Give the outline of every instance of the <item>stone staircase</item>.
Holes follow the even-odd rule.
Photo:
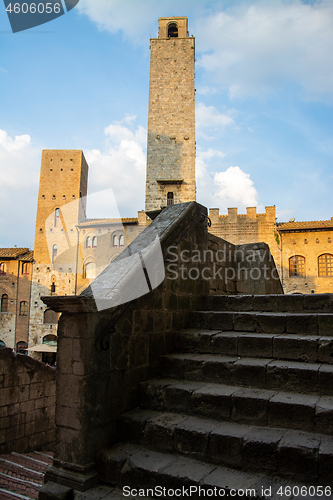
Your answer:
[[[217,296],[207,298],[205,310],[191,313],[189,329],[178,333],[176,339],[177,352],[161,357],[161,377],[142,383],[140,390],[140,408],[125,413],[119,420],[120,443],[100,453],[98,459],[99,474],[102,481],[121,487],[141,488],[151,496],[157,496],[156,487],[170,489],[192,488],[192,498],[200,496],[200,488],[212,491],[216,488],[226,490],[226,495],[237,489],[240,495],[232,498],[312,498],[329,497],[333,492],[333,301],[331,294],[317,295]]]
[[[37,499],[39,491],[44,481],[44,475],[48,466],[52,464],[52,453],[35,452],[23,454],[13,453],[5,455],[0,455],[0,496],[1,500],[24,500]]]

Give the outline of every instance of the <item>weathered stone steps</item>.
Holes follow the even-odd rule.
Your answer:
[[[218,382],[230,385],[297,392],[333,396],[333,365],[314,363],[308,363],[286,360],[273,360],[269,358],[252,358],[233,356],[225,356],[213,354],[183,353],[160,356],[161,376],[181,379],[209,382]]]
[[[250,332],[280,334],[284,333],[306,335],[333,336],[333,313],[317,313],[311,312],[307,313],[281,312],[261,312],[255,311],[245,312],[241,311],[237,312],[229,311],[197,311],[191,313],[190,318],[189,327],[193,328],[228,331]]]
[[[333,298],[332,294],[300,294],[288,295],[280,294],[276,295],[272,294],[270,295],[220,295],[210,296],[205,299],[205,309],[215,311],[262,311],[306,313],[310,312],[321,313],[333,313]]]
[[[333,398],[262,389],[242,388],[236,386],[190,381],[180,381],[169,379],[154,379],[141,384],[140,393],[141,408],[148,408],[155,411],[173,411],[190,415],[212,418],[221,421],[229,421],[247,424],[286,428],[326,434],[333,434]]]
[[[126,413],[122,417],[120,424],[120,434],[122,439],[157,451],[179,453],[186,456],[190,456],[209,463],[221,464],[242,469],[267,471],[281,475],[322,482],[332,481],[333,449],[333,436],[284,429],[253,426],[196,417],[171,412],[159,413],[148,410],[137,409]]]
[[[178,351],[190,352],[220,354],[230,356],[236,356],[259,357],[290,360],[315,363],[333,363],[333,336],[303,336],[299,334],[270,334],[250,332],[244,332],[190,329],[179,332],[176,336],[176,347]]]
[[[192,493],[191,498],[195,499],[206,497],[202,490],[211,490],[207,494],[208,498],[212,496],[212,490],[216,489],[215,498],[223,497],[240,499],[249,498],[260,500],[267,498],[274,500],[289,499],[295,498],[292,493],[281,497],[281,487],[288,492],[287,488],[290,484],[290,479],[281,479],[268,472],[253,471],[247,472],[226,467],[226,466],[209,463],[194,458],[168,452],[163,453],[145,448],[139,445],[121,444],[99,454],[99,460],[100,469],[104,471],[104,480],[111,481],[121,487],[129,487],[142,490],[151,494],[157,485],[161,488],[166,488],[165,493],[167,499],[175,496],[168,493],[168,489],[172,490],[185,488],[187,493],[181,492],[180,498],[186,498],[189,492],[189,488],[192,487]],[[300,484],[293,481],[292,486],[301,488],[305,481]],[[220,488],[226,491],[223,494],[219,493]],[[266,497],[263,493],[262,487],[266,490]],[[202,487],[201,494],[198,489]],[[309,484],[314,484],[313,479]],[[271,492],[267,489],[271,487]]]

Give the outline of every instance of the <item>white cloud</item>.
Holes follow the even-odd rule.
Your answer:
[[[258,194],[250,177],[250,175],[244,172],[237,166],[235,167],[231,166],[224,172],[219,172],[214,174],[215,194],[216,197],[223,201],[224,204],[227,203],[227,207],[234,206],[242,208],[257,206],[258,202]]]
[[[209,148],[207,151],[199,151],[197,155],[196,167],[197,197],[198,202],[210,208],[215,207],[219,207],[223,213],[230,207],[237,207],[240,211],[244,211],[247,207],[258,206],[258,194],[253,182],[250,178],[250,175],[246,173],[237,166],[235,167],[231,166],[224,171],[216,171],[221,169],[221,160],[226,156],[223,152]],[[215,170],[215,174],[210,173]]]
[[[200,101],[196,107],[196,133],[198,137],[201,137],[207,140],[211,140],[215,138],[211,136],[211,132],[218,135],[224,131],[226,127],[231,126],[235,126],[235,122],[231,115],[235,115],[235,110],[229,110],[225,113],[221,113],[213,106],[207,106]],[[208,134],[206,133],[206,129],[210,133]]]
[[[36,203],[38,191],[38,185],[41,150],[33,146],[30,136],[26,134],[18,136],[14,138],[10,137],[6,131],[0,129],[0,162],[1,166],[0,175],[0,217],[1,237],[0,246],[15,246],[33,247],[36,213]]]
[[[115,122],[105,128],[105,134],[107,138],[105,144],[105,149],[102,151],[96,149],[85,151],[85,155],[89,166],[89,192],[94,192],[108,188],[112,188],[119,207],[120,216],[130,216],[135,217],[138,210],[144,209],[146,158],[145,147],[146,149],[146,130],[140,125],[134,130]],[[94,213],[94,207],[89,206],[89,198],[88,200],[87,217],[113,217],[113,214],[101,213],[98,214]],[[127,120],[128,124],[134,120]]]
[[[326,1],[319,1],[311,5],[296,0],[289,2],[278,0],[272,2],[256,1],[249,4],[235,3],[231,9],[196,20],[194,29],[201,52],[205,52],[196,63],[209,73],[214,83],[228,89],[230,98],[244,97],[250,94],[260,96],[275,91],[287,83],[299,85],[303,90],[307,98],[324,98],[328,95],[332,96],[333,72],[332,56],[333,48],[333,3]]]

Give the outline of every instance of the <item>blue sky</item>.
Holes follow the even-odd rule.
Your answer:
[[[105,188],[113,189],[122,216],[133,216],[144,207],[149,76],[149,39],[157,35],[158,17],[187,15],[190,35],[196,36],[196,83],[197,201],[209,207],[220,207],[220,213],[227,213],[227,207],[236,207],[244,214],[247,206],[257,206],[262,213],[265,206],[276,205],[279,221],[328,219],[332,216],[333,160],[332,117],[333,91],[333,3],[329,1],[234,1],[80,0],[79,5],[67,14],[45,25],[12,35],[4,6],[0,4],[1,84],[0,143],[0,247],[25,246],[33,248],[41,149],[82,149],[90,166],[89,187],[92,192]],[[96,213],[88,206],[88,216],[113,216],[107,213]]]

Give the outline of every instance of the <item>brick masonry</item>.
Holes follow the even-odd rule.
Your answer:
[[[146,195],[146,211],[157,210],[166,205],[168,192],[172,192],[174,203],[179,203],[196,200],[195,174],[195,100],[194,77],[195,45],[193,37],[187,37],[187,18],[159,18],[159,35],[157,39],[151,39],[150,87],[149,94],[148,129],[147,158]],[[170,23],[178,24],[179,37],[167,38],[167,28]]]
[[[1,348],[0,353],[0,453],[8,453],[14,451],[19,453],[36,450],[52,450],[54,443],[55,415],[55,370],[27,356],[13,353],[10,348]]]

